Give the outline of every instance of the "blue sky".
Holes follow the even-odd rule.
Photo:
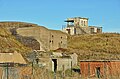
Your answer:
[[[119,32],[120,34],[120,0],[0,0],[0,21],[17,21],[34,23],[40,25],[47,27],[47,28],[60,30],[63,24],[64,25],[65,25],[64,21],[66,18],[73,17],[77,17],[77,16],[81,17],[85,17],[89,18],[89,25],[102,26],[103,28],[103,32]]]

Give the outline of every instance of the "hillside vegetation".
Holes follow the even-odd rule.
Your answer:
[[[31,49],[29,48],[28,48],[23,45],[18,41],[17,41],[15,37],[11,35],[11,33],[8,29],[1,27],[0,28],[0,52],[10,52],[17,51],[21,53],[25,53],[29,51]]]
[[[88,35],[90,34],[80,35],[68,36],[68,52],[66,53],[77,53],[78,55],[78,59],[81,60],[97,60],[95,59],[100,60],[116,60],[120,59],[120,34],[114,33],[105,33],[103,34],[98,34]],[[27,27],[36,27],[39,25],[35,24],[20,22],[0,22],[0,52],[9,52],[15,50],[20,52],[24,52],[24,53],[29,51],[30,50],[29,45],[35,46],[34,48],[36,48],[37,42],[32,38],[19,36],[17,35],[15,30],[18,28]],[[33,39],[33,43],[36,43],[34,44],[30,44],[32,43],[28,44],[30,43],[25,44],[24,41],[31,42]],[[21,41],[21,39],[23,39],[24,37],[24,40]],[[27,46],[29,47],[26,47]]]
[[[9,22],[6,21],[4,22],[0,22],[0,27],[15,28],[28,27],[38,26],[37,25],[37,24],[28,23],[24,22],[13,22],[15,21],[11,22],[13,21],[7,21]]]
[[[120,59],[120,34],[114,33],[103,33],[105,34],[101,34],[87,35],[81,35],[69,36],[68,39],[68,48],[70,53],[75,52],[78,54],[79,61],[80,60],[102,60],[100,59],[105,60],[115,60]]]
[[[32,50],[29,46],[25,45],[24,45],[22,41],[19,41],[24,38],[28,39],[30,37],[26,38],[28,37],[24,37],[17,35],[16,30],[17,28],[28,27],[35,27],[38,25],[36,24],[35,24],[23,22],[8,21],[3,21],[5,22],[0,22],[0,52],[12,52],[16,50],[17,51],[23,54],[24,53],[26,53]],[[26,42],[24,43],[26,44]]]

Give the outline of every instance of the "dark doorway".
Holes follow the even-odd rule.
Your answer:
[[[52,59],[52,60],[54,63],[54,72],[58,71],[57,70],[57,59]]]
[[[100,33],[100,29],[97,28],[97,33]]]
[[[74,28],[74,34],[76,34],[76,28]]]
[[[67,33],[70,34],[70,29],[65,29],[69,32]]]
[[[94,34],[94,28],[91,28],[91,34]]]
[[[100,77],[100,67],[96,67],[96,74],[99,79]]]

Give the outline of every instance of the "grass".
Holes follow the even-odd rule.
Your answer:
[[[68,49],[70,53],[73,52],[77,53],[78,54],[78,58],[81,60],[88,59],[96,59],[101,60],[99,59],[106,60],[111,60],[111,59],[113,60],[120,59],[120,34],[116,33],[104,33],[102,34],[86,35],[79,35],[69,36],[68,39]]]
[[[78,60],[82,60],[95,59],[101,60],[99,59],[106,60],[111,60],[111,59],[113,60],[120,59],[120,34],[116,33],[104,33],[102,34],[96,34],[90,35],[88,34],[84,35],[80,35],[68,36],[68,52],[66,53],[77,53],[78,55]],[[15,37],[10,34],[12,33],[8,30],[7,30],[9,28],[14,28],[25,27],[38,26],[35,24],[20,22],[0,22],[0,51],[3,52],[14,50],[16,50],[20,52],[26,52],[30,49],[25,46],[18,41],[17,41]],[[4,28],[2,27],[4,27],[8,28],[6,29]]]
[[[11,33],[8,29],[1,27],[0,28],[0,52],[10,52],[17,51],[21,53],[25,53],[29,51],[30,50],[32,49],[26,47],[23,45],[18,41],[17,41],[15,37],[11,35]]]

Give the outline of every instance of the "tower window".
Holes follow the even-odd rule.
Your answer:
[[[84,26],[86,26],[85,21],[84,22]]]
[[[53,39],[52,42],[53,44]]]
[[[81,21],[81,25],[83,26],[83,21]]]
[[[53,34],[52,37],[54,37]]]

